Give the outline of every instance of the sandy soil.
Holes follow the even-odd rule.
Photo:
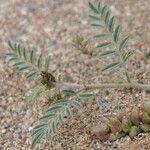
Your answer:
[[[33,104],[26,101],[25,96],[28,92],[31,86],[30,82],[28,81],[17,71],[8,66],[3,56],[4,52],[8,51],[7,40],[10,39],[21,43],[26,47],[35,49],[36,52],[42,51],[44,53],[49,53],[52,57],[50,67],[50,71],[63,80],[67,82],[76,82],[80,83],[85,82],[93,83],[100,82],[110,82],[116,79],[116,73],[101,73],[100,68],[104,65],[102,61],[83,54],[72,46],[72,39],[75,34],[79,33],[91,38],[96,32],[90,26],[90,21],[88,17],[88,0],[33,0],[0,0],[0,64],[0,150],[30,150],[31,138],[31,127],[36,124],[37,119],[42,113],[46,106],[39,100]],[[68,119],[65,124],[54,136],[53,140],[40,144],[37,149],[46,150],[135,150],[150,150],[150,134],[141,134],[135,139],[131,141],[128,136],[112,143],[108,142],[101,143],[100,141],[92,139],[86,131],[87,128],[99,122],[101,118],[111,114],[115,114],[123,110],[127,110],[130,111],[133,107],[138,105],[143,101],[150,101],[150,94],[143,91],[134,91],[132,95],[131,95],[130,91],[122,90],[105,89],[101,91],[96,91],[98,96],[91,100],[85,108],[77,114],[73,115],[72,119]],[[131,40],[127,47],[137,51],[133,58],[127,66],[130,74],[133,75],[140,71],[142,74],[138,79],[144,83],[150,83],[150,59],[145,62],[145,54],[150,51],[150,0],[106,0],[105,3],[109,5],[113,15],[115,15],[122,27],[122,35],[131,35]]]

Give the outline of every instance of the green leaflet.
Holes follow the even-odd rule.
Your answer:
[[[107,9],[107,6],[103,6],[101,13],[101,16],[104,17]]]
[[[89,98],[93,96],[93,94],[89,93],[81,93],[77,95],[80,97],[78,98],[84,98],[85,99]]]
[[[108,25],[109,25],[109,23],[110,11],[108,10],[105,17],[105,24]]]
[[[71,108],[67,107],[66,106],[65,113],[67,116],[71,116],[72,115]]]
[[[13,53],[7,53],[5,54],[7,58],[7,56],[12,56],[12,57],[17,55]]]
[[[34,61],[34,53],[33,49],[30,53],[30,62],[33,63]]]
[[[97,39],[101,38],[110,37],[110,34],[108,33],[101,33],[103,34],[98,34],[93,37],[95,38],[99,38]]]
[[[114,16],[110,19],[109,26],[109,31],[112,32],[113,32],[114,28],[115,18]]]
[[[35,137],[36,136],[40,133],[44,132],[46,127],[45,125],[45,127],[41,127],[37,129],[34,129],[34,132],[32,133],[32,137]]]
[[[38,58],[37,65],[39,69],[42,67],[42,54],[40,54]]]
[[[64,98],[59,100],[58,100],[52,104],[55,105],[55,104],[60,105],[66,104],[70,101],[68,99]]]
[[[18,63],[14,63],[13,66],[15,67],[19,67],[19,66],[24,64],[24,62],[16,62]]]
[[[100,24],[91,24],[92,27],[99,28],[104,28],[104,26]]]
[[[20,66],[22,67],[18,67],[18,68],[20,71],[24,71],[32,69],[32,66]]]
[[[26,75],[26,78],[32,78],[36,76],[37,74],[37,72],[33,72],[31,73]]]
[[[102,71],[107,71],[105,70],[109,71],[107,70],[112,70],[117,67],[119,66],[119,62],[114,62],[112,63],[111,63],[107,65],[102,68]]]
[[[94,20],[100,20],[100,17],[98,16],[89,15],[90,18]]]
[[[56,114],[47,114],[39,118],[42,119],[50,119],[56,116],[54,115]]]
[[[27,57],[26,50],[25,47],[22,52],[23,54],[24,59],[27,61]]]
[[[54,105],[53,107],[53,105],[46,111],[50,113],[51,112],[57,111],[63,106],[61,105],[55,105],[57,106]]]
[[[94,13],[99,14],[99,12],[95,6],[90,2],[89,3],[89,7]]]
[[[58,121],[61,123],[65,122],[64,121],[62,114],[59,113],[58,116]]]
[[[43,127],[47,125],[47,123],[44,123],[40,124],[34,127],[33,129],[35,130]]]
[[[15,54],[16,52],[15,46],[14,48],[10,40],[8,40],[8,44],[11,49]]]
[[[121,42],[119,46],[119,50],[123,49],[126,45],[129,39],[129,35],[128,37],[124,38]]]
[[[52,132],[56,131],[57,128],[55,120],[54,122],[53,120],[51,128]]]
[[[34,148],[36,144],[40,142],[40,141],[43,137],[44,136],[44,132],[40,132],[39,134],[35,134],[37,135],[33,137],[32,142],[31,148]]]
[[[108,57],[109,56],[116,55],[117,53],[117,51],[115,50],[107,50],[109,51],[105,51],[101,53],[100,54],[100,58]]]
[[[83,106],[79,101],[73,100],[72,103],[74,106],[80,109],[84,108],[83,107]]]
[[[100,44],[95,48],[105,48],[113,44],[110,42],[106,42],[101,44]]]
[[[130,51],[126,53],[123,55],[123,62],[125,62],[136,52],[134,51]]]
[[[120,25],[118,25],[115,30],[114,33],[114,41],[117,42],[118,40],[121,28]]]
[[[48,72],[48,70],[50,62],[50,56],[48,56],[47,58],[46,56],[45,65],[45,71]]]
[[[101,3],[99,1],[98,6],[98,11],[101,12]]]
[[[12,61],[16,62],[17,59],[18,61],[18,58],[16,57],[8,57],[6,58],[10,61]]]
[[[62,92],[66,95],[76,95],[76,92],[72,90],[63,90]]]
[[[18,44],[17,48],[17,52],[19,55],[20,57],[21,55],[21,51],[20,44]]]

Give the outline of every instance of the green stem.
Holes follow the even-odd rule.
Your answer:
[[[57,83],[56,86],[60,88],[62,87],[69,88],[69,87],[76,88],[82,88],[84,90],[92,90],[96,89],[111,88],[116,88],[114,89],[120,88],[118,89],[122,88],[124,88],[131,89],[129,88],[137,89],[146,90],[150,90],[150,84],[146,84],[134,83],[106,83],[102,84],[104,83],[96,84],[88,84],[84,85],[73,83],[68,83],[64,82],[62,83]]]

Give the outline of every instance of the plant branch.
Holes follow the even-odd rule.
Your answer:
[[[137,89],[146,90],[150,90],[150,84],[146,84],[134,83],[130,82],[132,83],[107,83],[91,84],[87,84],[85,85],[73,83],[61,82],[63,83],[57,83],[56,86],[60,88],[64,87],[67,88],[65,87],[70,87],[79,89],[88,90],[100,89],[105,88],[115,88],[115,89],[120,88],[124,88],[131,89],[129,88]]]

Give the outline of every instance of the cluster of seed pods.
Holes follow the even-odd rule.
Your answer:
[[[146,132],[150,132],[150,102],[145,102],[140,105],[142,106],[133,109],[132,112],[128,113],[126,112],[122,113],[117,116],[113,116],[109,118],[108,117],[108,121],[104,123],[99,124],[101,125],[93,126],[90,131],[91,135],[98,138],[99,140],[104,141],[108,140],[113,141],[114,141],[120,138],[128,135],[131,139],[132,139],[140,133],[143,132],[148,133]]]
[[[95,53],[96,51],[94,47],[92,47],[89,39],[81,35],[76,35],[76,36],[73,40],[73,46],[77,49],[81,51],[83,52],[81,53],[87,54],[93,56],[97,54]]]

